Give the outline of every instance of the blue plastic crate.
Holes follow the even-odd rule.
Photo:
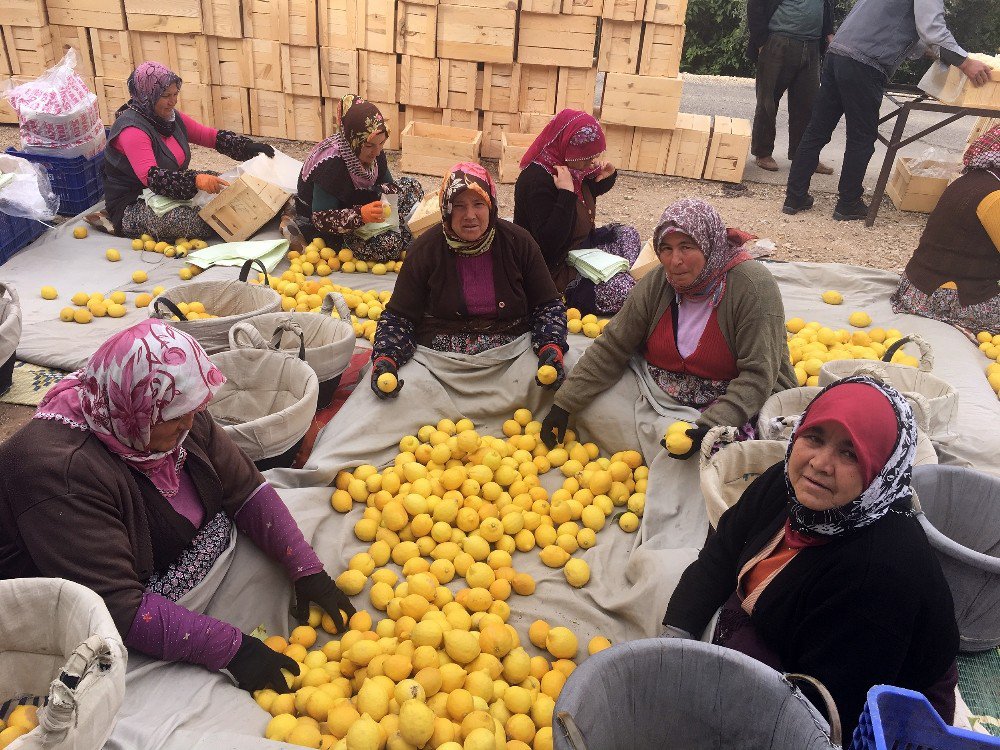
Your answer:
[[[4,263],[42,234],[48,228],[44,223],[24,218],[13,216],[0,212],[0,264]]]
[[[866,703],[850,746],[851,750],[984,750],[1000,748],[1000,738],[947,726],[923,694],[914,691],[888,686],[876,686],[869,690]]]
[[[46,170],[53,192],[60,197],[59,215],[76,216],[100,201],[104,196],[103,176],[104,150],[89,158],[81,156],[69,158],[20,152],[12,148],[7,148],[7,153],[40,165]]]

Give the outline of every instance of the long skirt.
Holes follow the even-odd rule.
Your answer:
[[[903,312],[938,320],[955,326],[974,334],[984,330],[994,334],[1000,333],[1000,293],[983,302],[964,306],[960,304],[957,289],[937,288],[931,295],[927,295],[912,284],[904,273],[896,290],[890,298],[891,305],[894,312]]]
[[[143,234],[147,234],[156,239],[171,242],[180,237],[204,239],[215,238],[217,234],[198,214],[199,209],[189,206],[182,206],[172,209],[161,216],[157,215],[142,199],[125,209],[122,220],[122,235],[129,237],[138,237]]]
[[[567,307],[575,307],[585,314],[612,315],[618,312],[636,282],[627,270],[614,276],[606,282],[596,284],[581,276],[569,283],[565,291]],[[608,253],[625,259],[631,267],[637,259],[641,249],[639,232],[633,226],[615,223],[593,229],[587,246],[600,249]]]

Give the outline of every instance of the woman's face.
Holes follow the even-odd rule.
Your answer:
[[[816,512],[844,506],[859,496],[865,488],[861,470],[850,435],[841,425],[834,423],[825,423],[809,427],[796,437],[788,462],[788,476],[798,501],[804,506]]]
[[[382,132],[378,132],[371,136],[368,140],[362,147],[359,154],[359,160],[366,166],[371,165],[382,151],[387,140],[386,134]]]
[[[585,159],[571,160],[566,160],[566,165],[570,168],[579,171],[586,171],[601,164],[601,159],[603,155],[603,151],[591,157]]]
[[[705,266],[706,259],[699,246],[694,239],[685,233],[674,231],[665,234],[661,239],[656,251],[658,259],[665,270],[669,283],[674,286],[687,286],[694,282]]]
[[[199,412],[196,410],[177,418],[159,423],[151,427],[149,441],[146,450],[152,453],[169,452],[176,447],[184,434],[191,429],[195,415]]]
[[[177,105],[179,94],[179,89],[175,82],[162,92],[160,97],[154,105],[154,114],[158,117],[165,120],[170,120]]]
[[[460,239],[469,242],[479,240],[486,232],[489,224],[490,206],[476,191],[465,189],[452,200],[451,229]]]

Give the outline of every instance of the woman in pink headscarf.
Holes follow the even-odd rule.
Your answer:
[[[627,271],[618,274],[606,282],[596,284],[581,276],[567,262],[568,253],[575,249],[596,248],[625,259],[631,267],[640,253],[639,235],[635,227],[614,223],[598,227],[596,223],[596,199],[613,188],[617,177],[616,167],[602,159],[607,147],[604,132],[595,117],[580,111],[566,109],[558,113],[531,145],[521,161],[522,171],[515,184],[514,223],[528,230],[540,247],[558,289],[564,293],[568,305],[580,309],[582,313],[614,314],[620,309],[635,282]]]
[[[346,625],[338,610],[354,613],[350,600],[339,591],[279,497],[246,456],[207,413],[206,406],[226,379],[192,337],[160,321],[147,320],[110,337],[80,370],[64,378],[45,395],[33,419],[0,447],[0,578],[61,577],[87,586],[102,596],[127,646],[157,659],[195,663],[212,670],[228,669],[242,689],[287,689],[281,668],[298,671],[295,662],[231,625],[187,608],[180,602],[212,572],[225,572],[237,534],[244,534],[285,570],[294,587],[296,617],[308,618],[310,601],[325,609],[343,629]]]

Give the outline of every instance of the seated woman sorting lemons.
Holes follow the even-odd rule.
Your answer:
[[[870,687],[886,684],[923,692],[947,723],[953,721],[959,637],[951,594],[936,557],[913,511],[910,478],[918,434],[911,408],[899,392],[868,377],[851,377],[830,385],[812,401],[792,435],[785,460],[767,469],[720,518],[716,533],[708,539],[697,560],[686,569],[670,599],[663,622],[666,637],[699,637],[722,607],[711,642],[743,652],[780,671],[809,674],[821,681],[834,697],[846,738],[851,736]]]
[[[630,268],[640,253],[639,235],[635,227],[614,223],[596,227],[596,199],[612,189],[618,177],[615,166],[601,159],[607,147],[604,132],[595,117],[581,111],[563,110],[554,117],[526,152],[521,162],[522,171],[515,184],[514,222],[528,230],[541,248],[558,290],[564,293],[568,305],[588,314],[596,313],[611,315],[620,309],[635,282],[627,271],[620,272],[607,281],[597,284],[579,275],[566,261],[571,250],[594,248],[625,259]]]
[[[197,122],[177,108],[182,82],[180,77],[159,63],[145,61],[128,78],[129,101],[118,110],[109,135],[103,170],[106,211],[88,215],[87,222],[110,233],[134,237],[144,234],[171,242],[180,237],[212,238],[216,234],[198,215],[199,209],[188,202],[200,191],[218,193],[229,184],[212,173],[190,169],[191,143],[210,148],[241,162],[261,153],[273,158],[274,148],[226,130],[217,130]]]
[[[158,659],[189,662],[213,670],[227,669],[243,689],[286,688],[282,668],[298,673],[295,662],[231,625],[185,607],[182,601],[210,575],[223,575],[231,563],[237,534],[243,534],[286,571],[294,586],[296,616],[304,621],[314,601],[343,629],[340,609],[354,613],[350,601],[335,585],[279,497],[247,457],[206,412],[206,405],[226,380],[194,339],[161,321],[147,320],[110,337],[80,370],[64,378],[47,392],[32,420],[0,447],[0,578],[52,577],[69,579],[93,589],[104,600],[128,648]]]
[[[975,333],[983,331],[1000,335],[1000,175],[1000,124],[969,146],[965,154],[963,174],[947,187],[929,218],[916,250],[904,269],[899,285],[891,300],[893,310],[924,316],[967,329]]]
[[[423,190],[418,181],[408,177],[393,179],[383,150],[389,134],[385,119],[376,106],[355,95],[346,95],[339,104],[337,133],[315,145],[306,158],[300,174],[295,202],[296,218],[285,217],[281,229],[296,250],[305,245],[305,235],[322,237],[328,246],[336,250],[347,247],[356,259],[371,263],[381,263],[397,260],[413,239],[403,219],[423,197]],[[398,194],[398,214],[394,223],[386,220],[382,199],[389,194]]]
[[[740,428],[746,437],[754,436],[750,421],[771,394],[797,385],[786,345],[783,303],[775,280],[762,264],[753,260],[741,246],[751,237],[736,230],[727,230],[719,214],[705,202],[688,198],[666,207],[654,231],[653,244],[663,270],[655,269],[641,279],[616,315],[581,358],[554,398],[554,405],[543,422],[542,439],[550,447],[561,441],[571,415],[586,407],[592,400],[619,380],[633,355],[640,355],[657,397],[702,411],[701,416],[687,434],[692,440],[690,449],[675,457],[686,458],[694,454],[710,427],[721,424]]]
[[[371,387],[379,398],[397,397],[404,381],[398,379],[398,370],[412,358],[418,344],[440,351],[475,354],[507,344],[528,332],[540,366],[553,368],[540,373],[546,387],[558,387],[564,377],[563,354],[568,348],[566,310],[548,272],[538,246],[526,231],[497,217],[496,187],[488,172],[479,164],[459,163],[446,175],[440,191],[441,231],[434,228],[422,233],[411,246],[391,297],[378,322],[373,349]]]

